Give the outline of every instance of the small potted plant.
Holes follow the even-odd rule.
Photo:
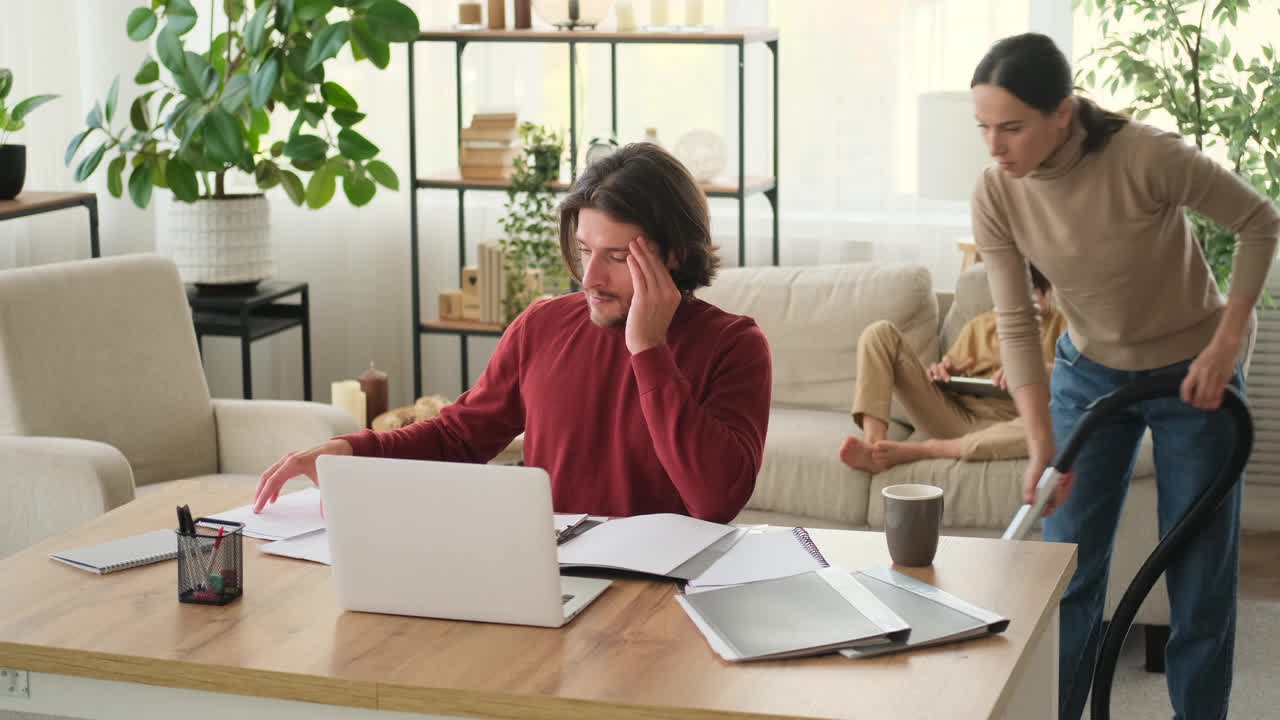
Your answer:
[[[522,151],[513,162],[513,172],[502,222],[503,236],[499,243],[503,253],[503,273],[506,290],[503,302],[503,324],[508,323],[545,292],[553,294],[568,291],[569,279],[560,254],[558,218],[555,211],[556,198],[549,184],[559,179],[564,143],[562,134],[541,126],[526,122],[519,127]]]
[[[9,134],[22,129],[25,124],[25,118],[36,108],[54,99],[59,96],[50,94],[32,96],[17,103],[10,109],[5,101],[13,88],[14,74],[8,68],[0,68],[0,199],[10,199],[16,197],[21,191],[25,182],[26,150],[25,145],[12,145],[7,143]]]
[[[147,208],[155,188],[167,189],[172,198],[157,218],[157,250],[174,258],[183,279],[209,291],[248,287],[273,273],[269,232],[269,207],[263,192],[280,185],[294,204],[320,209],[334,197],[339,179],[347,199],[357,207],[369,203],[379,185],[395,191],[400,183],[390,166],[376,158],[380,149],[355,127],[366,117],[352,93],[326,76],[326,67],[347,48],[356,62],[367,60],[380,69],[390,64],[390,43],[412,41],[419,33],[418,16],[399,0],[209,0],[209,38],[190,33],[197,23],[197,11],[190,0],[148,1],[130,12],[123,25],[130,39],[141,43],[155,35],[155,54],[147,57],[133,78],[142,91],[131,103],[121,122],[114,124],[120,87],[117,77],[104,102],[96,104],[87,117],[86,128],[72,139],[66,155],[68,166],[82,146],[89,149],[74,170],[77,181],[87,180],[107,157],[107,187],[115,198],[127,191],[135,206]],[[236,195],[230,180],[238,174],[260,191]],[[286,133],[271,133],[273,120],[287,113],[292,122]]]

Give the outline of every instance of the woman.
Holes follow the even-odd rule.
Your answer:
[[[1167,532],[1215,475],[1232,447],[1229,421],[1215,415],[1228,382],[1243,392],[1240,367],[1253,310],[1280,237],[1280,217],[1270,202],[1179,137],[1129,120],[1074,96],[1070,63],[1047,36],[1027,33],[997,42],[977,66],[971,85],[976,118],[994,161],[977,183],[972,206],[975,239],[988,270],[1007,377],[1025,427],[1031,459],[1023,483],[1024,501],[1032,501],[1035,483],[1093,399],[1157,372],[1186,374],[1180,397],[1143,402],[1095,433],[1057,489],[1044,524],[1045,540],[1078,543],[1078,568],[1061,602],[1060,719],[1078,719],[1088,694],[1098,646],[1112,543],[1141,437],[1150,427],[1154,442],[1161,533]],[[1169,569],[1167,578],[1173,617],[1166,664],[1171,699],[1177,718],[1220,718],[1226,715],[1230,690],[1235,628],[1240,496],[1238,485],[1204,532]],[[1196,210],[1239,233],[1229,297],[1224,304],[1184,214],[1184,208]],[[1029,260],[1050,279],[1069,330],[1058,342],[1051,381],[1047,381],[1027,278]]]

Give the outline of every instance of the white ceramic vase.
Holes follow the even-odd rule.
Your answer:
[[[275,274],[270,232],[270,206],[264,195],[253,195],[222,199],[201,199],[194,203],[182,203],[167,194],[162,195],[157,221],[157,252],[173,259],[184,282],[217,285],[251,283],[265,279]]]

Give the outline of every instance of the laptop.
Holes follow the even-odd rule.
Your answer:
[[[609,580],[560,576],[548,474],[539,468],[324,455],[317,459],[317,470],[326,516],[337,604],[347,610],[448,619],[552,627],[563,626],[599,596],[610,584]]]

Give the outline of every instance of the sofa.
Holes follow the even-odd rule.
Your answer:
[[[79,525],[163,484],[190,478],[240,484],[249,503],[261,472],[286,452],[315,445],[328,438],[358,429],[352,417],[328,404],[210,398],[183,286],[173,262],[157,256],[137,255],[55,264],[0,272],[0,557]],[[299,477],[289,487],[304,487],[308,481]],[[225,508],[193,508],[198,514]]]
[[[883,527],[882,488],[899,483],[923,483],[944,488],[944,535],[999,537],[1021,504],[1020,484],[1027,460],[988,461],[926,460],[898,466],[875,476],[846,467],[836,455],[846,435],[861,435],[851,416],[858,337],[873,321],[889,320],[901,331],[909,345],[927,362],[937,361],[968,320],[993,307],[984,271],[980,265],[961,274],[954,292],[936,292],[927,268],[908,264],[861,263],[807,267],[736,268],[721,271],[710,288],[701,289],[698,296],[727,310],[753,317],[764,331],[771,347],[774,377],[771,413],[763,463],[754,492],[737,522],[799,525],[880,531]],[[1113,554],[1107,616],[1158,540],[1152,447],[1149,434],[1143,441]],[[1148,626],[1148,668],[1161,669],[1169,619],[1167,594],[1162,577],[1137,615],[1136,623]],[[889,439],[923,439],[895,403],[889,429]]]

